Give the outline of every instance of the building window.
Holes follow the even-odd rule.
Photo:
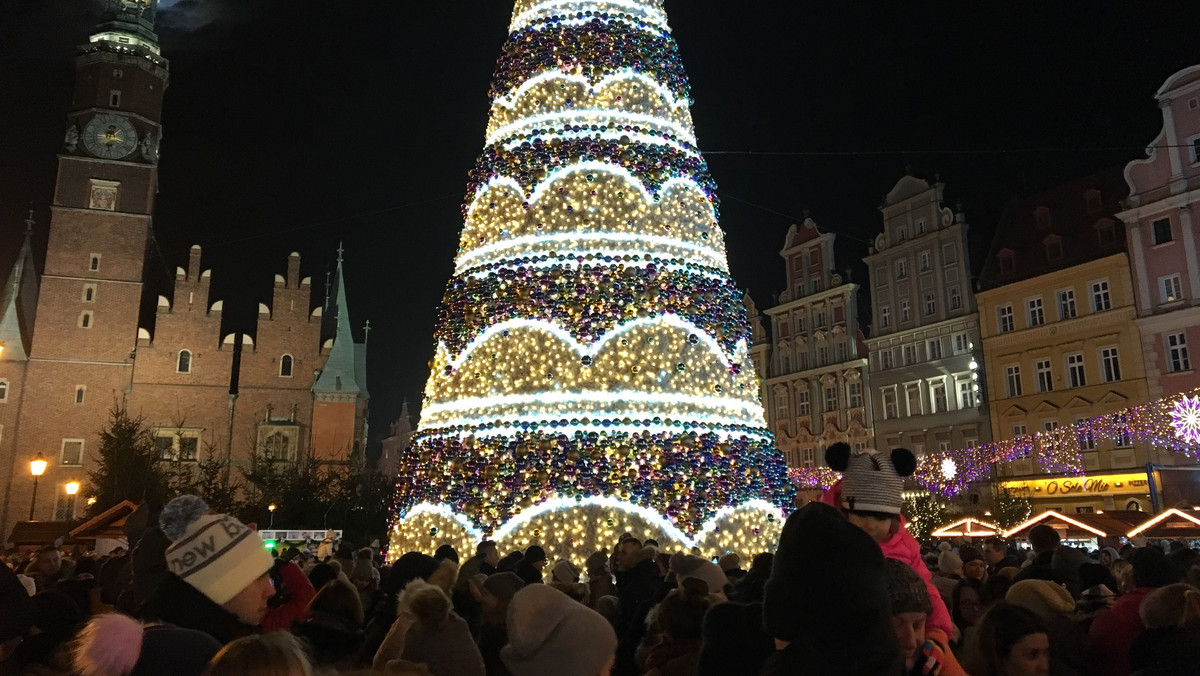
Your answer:
[[[1078,388],[1086,386],[1086,379],[1084,357],[1082,353],[1071,354],[1066,356],[1066,360],[1068,375],[1068,380],[1071,388]]]
[[[1053,391],[1053,379],[1050,359],[1036,361],[1034,365],[1035,369],[1037,388],[1038,393],[1050,392]]]
[[[77,385],[75,391],[75,395],[74,400],[76,404],[83,404],[85,400],[86,392],[86,385]]]
[[[803,281],[801,280],[796,282],[795,289],[795,295],[798,299],[806,295],[806,287]]]
[[[796,391],[797,409],[799,417],[807,417],[811,415],[810,394],[805,384],[805,388]]]
[[[1171,242],[1173,238],[1170,218],[1164,218],[1153,221],[1152,226],[1153,245],[1157,245]]]
[[[894,362],[892,350],[888,349],[880,352],[880,362],[881,370],[884,370],[894,368]]]
[[[1058,427],[1058,422],[1055,420],[1043,420],[1043,431],[1050,432],[1055,431]]]
[[[815,454],[815,450],[811,448],[802,449],[802,466],[806,468],[812,469],[816,467]]]
[[[193,462],[198,459],[199,437],[201,430],[195,429],[158,429],[155,433],[155,446],[159,461],[172,461]]]
[[[895,262],[895,275],[896,279],[907,279],[907,259],[897,259]]]
[[[1117,416],[1117,422],[1116,433],[1113,438],[1113,444],[1114,448],[1123,448],[1132,446],[1132,438],[1129,431],[1124,413]]]
[[[1046,254],[1048,261],[1055,261],[1060,260],[1063,256],[1062,240],[1057,237],[1051,237],[1044,241],[1046,250]]]
[[[281,377],[290,378],[293,374],[293,357],[285,353],[280,359],[279,376]]]
[[[961,294],[958,286],[951,286],[949,289],[949,308],[952,310],[956,310],[961,308]]]
[[[1089,451],[1096,449],[1096,439],[1093,433],[1089,422],[1087,418],[1077,418],[1075,422],[1076,436],[1081,450]]]
[[[274,422],[259,424],[259,449],[265,460],[285,462],[295,461],[299,438],[299,428],[296,424]]]
[[[888,279],[886,266],[880,265],[875,270],[875,276],[877,280],[876,286],[883,287],[888,285]]]
[[[843,341],[837,343],[836,348],[837,362],[845,362],[847,358],[847,348],[846,343]]]
[[[944,454],[950,452],[950,443],[947,441],[938,441],[938,452]]]
[[[924,311],[926,316],[930,316],[936,314],[936,307],[935,294],[931,292],[924,294]]]
[[[1115,229],[1112,223],[1108,221],[1103,221],[1095,226],[1097,233],[1100,246],[1105,246],[1113,244],[1116,240],[1115,233]]]
[[[932,270],[930,250],[924,250],[918,253],[919,270],[922,272],[928,272]]]
[[[1106,311],[1111,309],[1111,300],[1108,280],[1101,280],[1090,284],[1092,307],[1092,312],[1099,312]]]
[[[824,388],[824,408],[825,412],[833,412],[838,410],[838,393],[836,385],[831,385]]]
[[[782,389],[776,392],[776,416],[779,421],[785,420],[788,416],[789,410],[786,391]]]
[[[819,249],[814,247],[814,248],[809,249],[809,263],[810,267],[816,267],[819,265],[820,257],[820,253]]]
[[[946,388],[944,383],[936,383],[931,387],[933,413],[942,413],[948,411],[948,406]]]
[[[95,302],[96,284],[85,284],[83,288],[82,299],[85,302]]]
[[[82,464],[84,440],[80,439],[63,439],[61,449],[61,465],[78,466]]]
[[[1192,161],[1194,163],[1200,163],[1200,138],[1196,138],[1191,141]]]
[[[1006,383],[1006,389],[1008,398],[1022,396],[1022,388],[1020,374],[1020,365],[1010,365],[1005,367]]]
[[[925,234],[927,226],[925,218],[919,218],[915,220],[915,231],[917,235]]]
[[[897,242],[905,242],[908,238],[908,231],[906,225],[899,225],[897,228]]]
[[[797,333],[804,333],[806,330],[806,320],[804,314],[797,314],[795,320],[796,329]]]
[[[826,326],[826,313],[823,309],[815,313],[814,318],[814,326],[817,328],[822,328]]]
[[[1027,428],[1025,424],[1018,423],[1010,426],[1011,435],[1013,438],[1025,436],[1027,435]]]
[[[894,419],[898,418],[897,395],[895,388],[883,389],[884,419]]]
[[[118,108],[121,106],[122,92],[119,90],[110,90],[110,99],[109,104],[111,108]]]
[[[928,357],[930,360],[941,359],[943,355],[941,339],[932,339],[928,341],[927,348]]]
[[[910,304],[908,299],[902,299],[900,302],[900,321],[904,322],[910,320]]]
[[[1118,348],[1113,347],[1103,348],[1100,352],[1100,357],[1102,364],[1102,371],[1104,382],[1113,382],[1121,380],[1121,374],[1119,361]]]
[[[1183,299],[1181,280],[1179,273],[1159,278],[1161,297],[1161,302],[1165,304],[1177,301]]]
[[[80,316],[78,322],[78,326],[81,328],[91,328],[92,324],[93,315],[92,311],[83,311]]]
[[[192,353],[187,349],[179,351],[177,358],[177,373],[191,373],[192,359]]]
[[[819,346],[817,350],[817,354],[818,366],[823,366],[827,365],[828,361],[828,350],[827,346]]]
[[[1014,317],[1012,305],[1010,304],[998,307],[998,332],[1003,333],[1013,332],[1014,328]]]
[[[862,383],[858,382],[848,383],[848,404],[850,408],[861,408],[863,405],[863,394]]]
[[[958,386],[959,392],[959,399],[960,409],[970,409],[975,407],[975,399],[972,381],[960,381]]]
[[[101,254],[95,253],[91,253],[89,260],[89,271],[98,271],[100,266]]]
[[[1190,360],[1186,340],[1186,334],[1182,332],[1167,335],[1166,340],[1168,351],[1168,359],[1171,372],[1181,372],[1190,370]]]
[[[780,356],[780,374],[787,374],[791,372],[791,357],[786,351],[781,351]],[[784,347],[783,349],[785,350],[788,348]]]
[[[809,369],[809,356],[807,348],[801,350],[798,356],[798,367],[801,371]]]
[[[1036,297],[1027,301],[1028,319],[1028,324],[1030,328],[1040,326],[1045,324],[1045,318],[1042,297]]]
[[[947,244],[943,246],[943,261],[946,263],[954,263],[957,259],[955,246],[952,244]]]
[[[913,416],[922,415],[923,412],[920,387],[914,383],[906,387],[906,396],[908,408],[908,415]]]
[[[954,354],[964,354],[970,350],[970,343],[968,340],[966,333],[958,333],[953,335],[954,345]]]
[[[998,256],[998,261],[1001,275],[1010,274],[1015,271],[1015,260],[1013,252],[1007,250],[999,253]]]
[[[1060,320],[1075,318],[1077,315],[1075,296],[1073,288],[1057,291],[1058,305],[1058,312]]]
[[[904,363],[906,365],[912,365],[917,363],[918,359],[916,346],[910,344],[903,347]]]
[[[6,403],[8,399],[9,385],[9,381],[5,379],[0,379],[0,403]]]

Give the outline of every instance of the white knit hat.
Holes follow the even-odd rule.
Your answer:
[[[830,468],[843,473],[841,492],[841,506],[847,510],[899,514],[903,506],[902,494],[905,476],[911,475],[916,466],[916,459],[908,449],[897,448],[886,454],[872,449],[851,450],[847,444],[841,442],[831,445],[826,452],[826,461]]]
[[[185,495],[176,498],[166,505],[159,519],[160,528],[172,543],[166,550],[166,560],[169,571],[191,585],[217,604],[225,604],[270,569],[274,563],[259,534],[231,516],[210,514],[207,504],[197,496]]]

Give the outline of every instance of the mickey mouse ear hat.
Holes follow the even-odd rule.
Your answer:
[[[873,449],[851,450],[848,444],[840,442],[830,446],[825,453],[826,462],[830,468],[843,473],[841,499],[843,508],[854,511],[865,511],[899,515],[903,505],[902,491],[905,477],[910,476],[916,469],[916,458],[909,450],[902,448],[893,449],[888,455]]]

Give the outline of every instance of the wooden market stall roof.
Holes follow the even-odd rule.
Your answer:
[[[967,517],[932,532],[932,536],[938,538],[961,537],[990,537],[1000,535],[1001,528],[997,525],[978,520],[972,517]]]
[[[1128,538],[1140,535],[1152,539],[1200,538],[1200,511],[1189,512],[1173,508],[1165,511],[1151,519],[1147,520],[1128,532]]]
[[[70,532],[77,522],[59,521],[22,521],[15,524],[12,532],[8,539],[9,544],[20,546],[36,546],[53,544],[61,538],[64,545],[81,544],[83,540],[70,537]]]
[[[125,500],[120,503],[71,530],[69,535],[74,538],[91,539],[125,539],[126,535],[122,529],[130,515],[137,509],[138,505],[131,501]]]
[[[1151,515],[1136,511],[1108,511],[1101,513],[1080,513],[1068,515],[1052,510],[1048,510],[1004,532],[1003,537],[1027,538],[1029,528],[1044,522],[1058,532],[1061,538],[1074,540],[1125,536],[1128,532],[1149,519]]]

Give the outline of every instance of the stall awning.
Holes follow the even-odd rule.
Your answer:
[[[939,538],[962,537],[990,537],[999,535],[1001,530],[999,526],[968,517],[942,527],[932,532],[932,536]]]
[[[1151,515],[1135,511],[1115,511],[1099,513],[1083,513],[1068,515],[1052,510],[1048,510],[1004,532],[1002,536],[1024,538],[1033,526],[1044,523],[1058,531],[1062,539],[1073,540],[1124,536],[1132,529],[1149,519]]]
[[[1151,539],[1200,538],[1200,511],[1189,512],[1173,508],[1167,510],[1137,526],[1128,532],[1127,536],[1132,537],[1140,535]]]
[[[8,540],[10,544],[18,546],[36,546],[53,544],[61,538],[64,544],[70,545],[83,543],[84,539],[71,538],[70,533],[76,522],[56,521],[45,522],[39,521],[26,521],[16,523]]]
[[[70,535],[75,538],[98,539],[125,539],[126,536],[122,529],[128,517],[137,509],[138,505],[131,501],[125,500],[120,503],[71,530]]]

